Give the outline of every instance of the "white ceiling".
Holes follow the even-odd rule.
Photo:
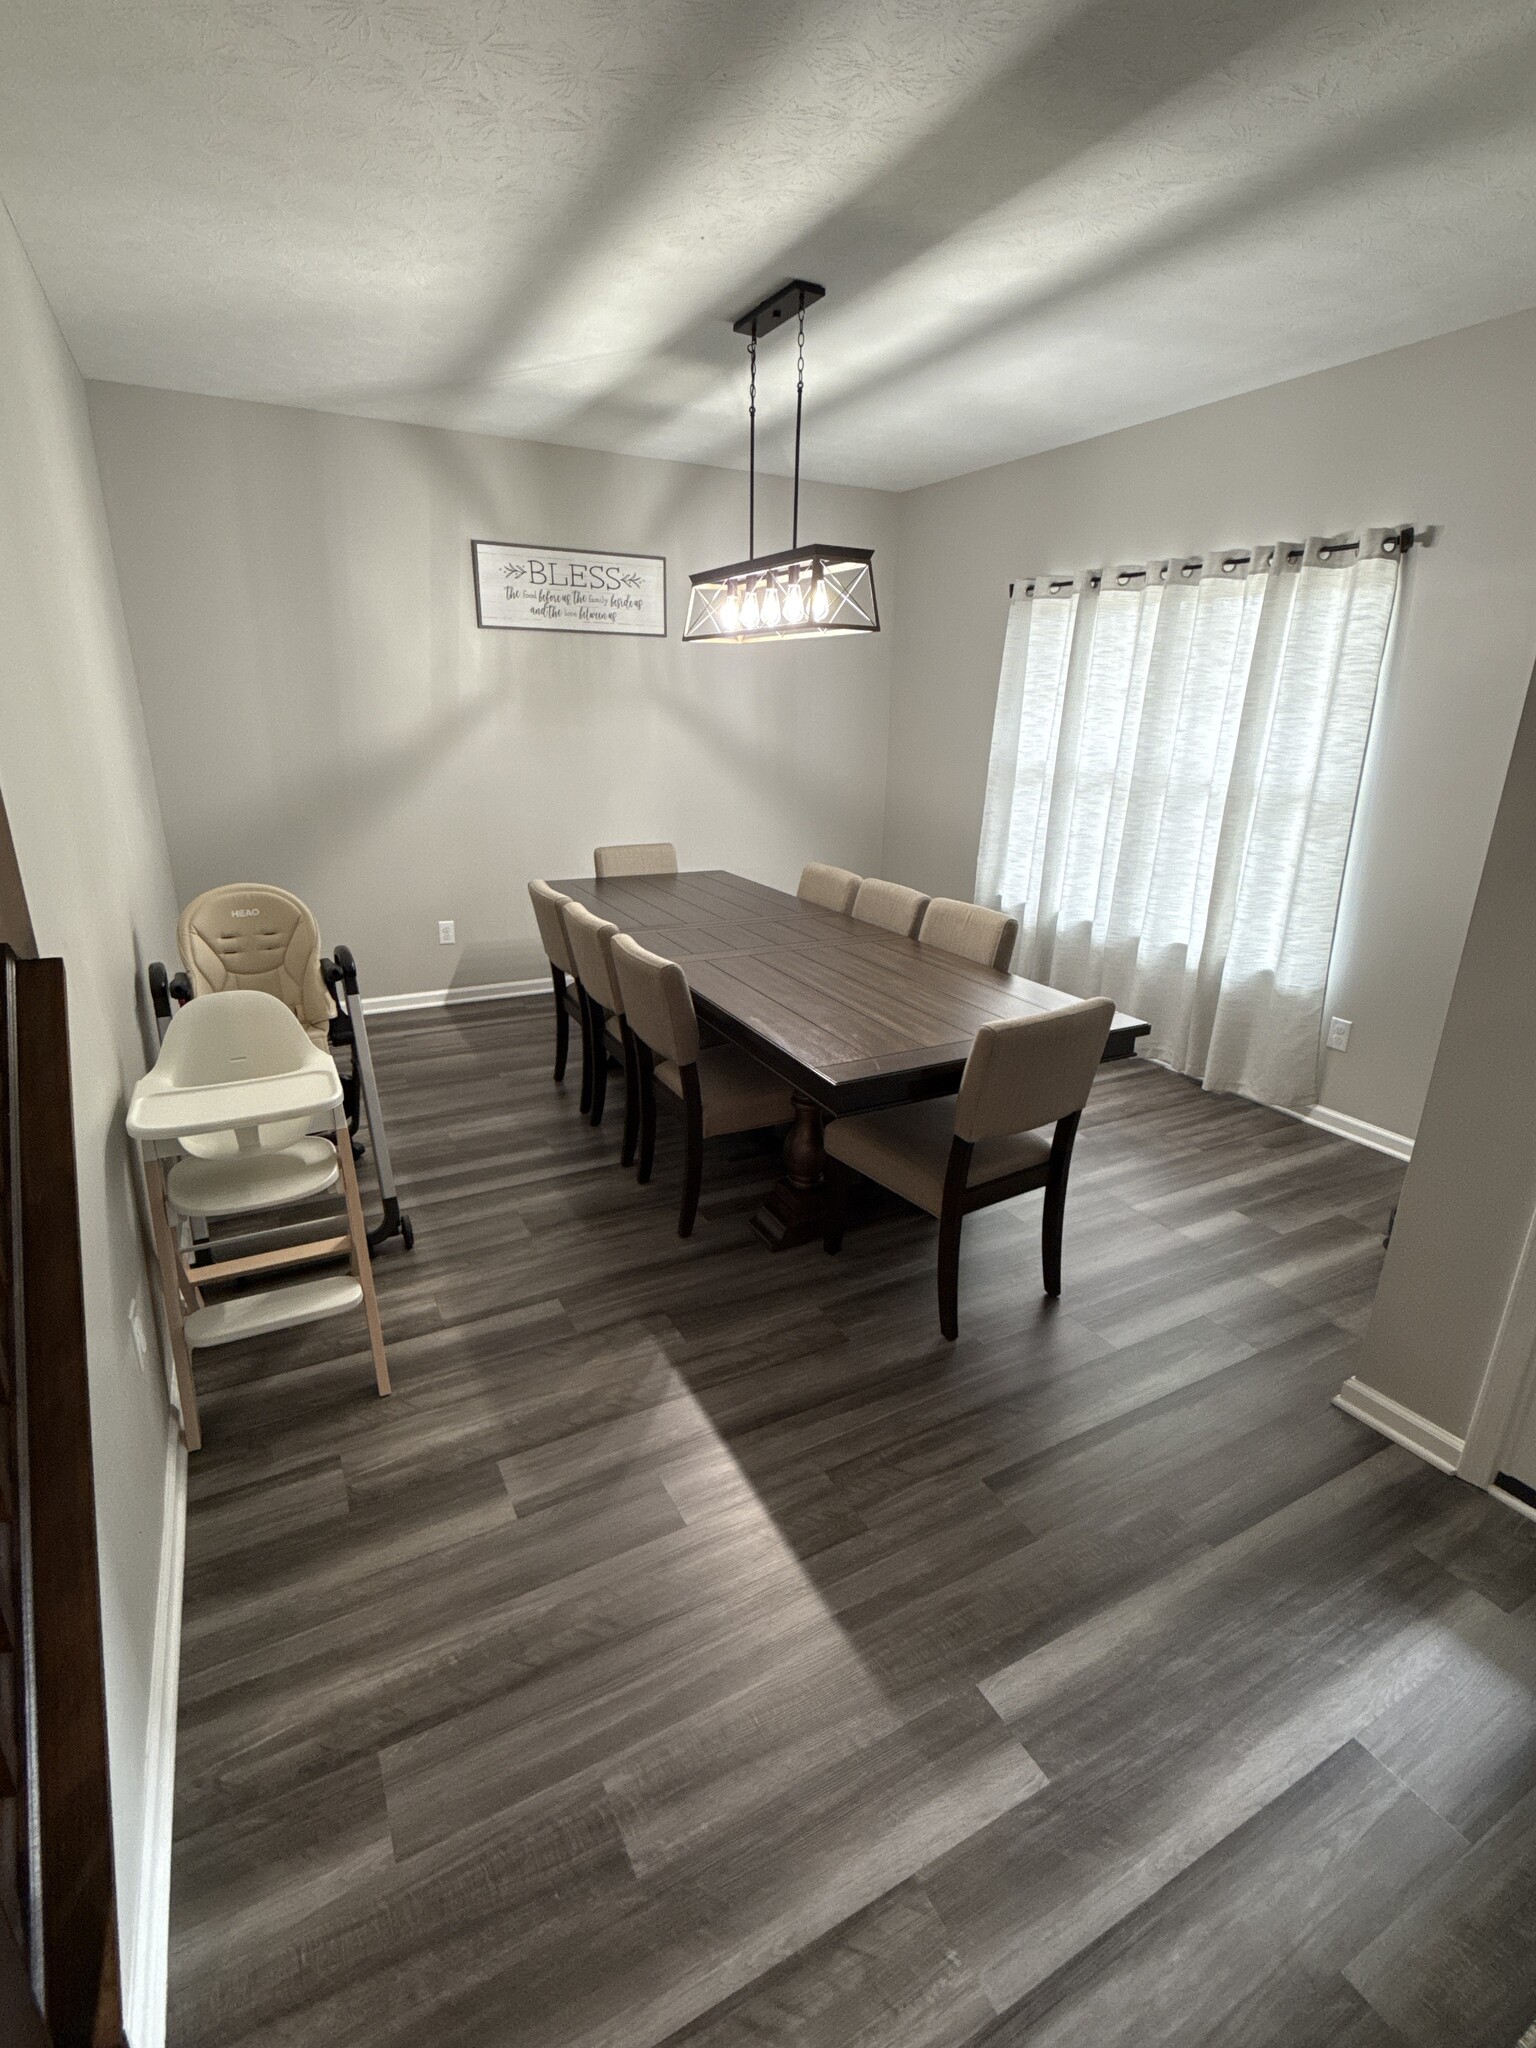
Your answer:
[[[790,275],[828,286],[808,325],[807,474],[900,489],[1146,419],[1536,303],[1536,8],[1518,0],[694,0],[11,0],[0,17],[0,189],[86,375],[624,451],[732,463],[744,461],[745,362],[730,317]],[[779,335],[763,349],[765,460],[785,468],[794,345]]]

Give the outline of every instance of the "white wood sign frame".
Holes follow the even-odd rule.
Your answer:
[[[590,633],[639,637],[666,637],[666,558],[604,550],[492,542],[478,539],[471,541],[477,622],[481,628]]]

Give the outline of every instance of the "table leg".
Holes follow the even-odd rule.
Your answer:
[[[775,1252],[821,1239],[824,1160],[821,1111],[807,1096],[793,1095],[795,1119],[784,1144],[786,1172],[751,1219],[753,1229]]]

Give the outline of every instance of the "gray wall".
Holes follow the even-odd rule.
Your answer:
[[[789,887],[813,856],[867,871],[878,864],[883,816],[891,638],[720,648],[681,645],[689,572],[745,554],[745,477],[730,472],[115,385],[90,386],[91,417],[180,898],[220,881],[269,880],[291,887],[316,910],[327,943],[350,943],[372,994],[523,979],[545,971],[525,891],[526,878],[589,872],[595,842],[672,839],[685,867],[724,866]],[[471,537],[593,546],[667,555],[670,633],[666,641],[477,629],[470,572]],[[803,499],[801,532],[875,547],[884,610],[893,590],[894,501],[880,494],[810,486]],[[787,487],[768,481],[758,532],[787,537]],[[437,919],[456,919],[458,945],[438,946]]]
[[[1409,559],[1396,648],[1379,706],[1342,906],[1329,1008],[1355,1022],[1349,1052],[1325,1055],[1321,1100],[1328,1108],[1405,1135],[1415,1133],[1536,645],[1536,579],[1530,572],[1532,477],[1536,470],[1536,311],[915,492],[902,501],[901,556],[906,585],[894,683],[884,853],[885,872],[930,891],[971,894],[1010,578],[1404,520],[1438,527],[1436,544]]]
[[[1420,1131],[1357,1372],[1366,1384],[1459,1437],[1466,1434],[1536,1205],[1536,1062],[1532,1058],[1532,1017],[1536,1015],[1536,693],[1533,689],[1521,723],[1449,1010]]]
[[[0,208],[0,608],[0,784],[38,949],[66,961],[99,1536],[111,1769],[122,1942],[130,2010],[142,1994],[143,1946],[159,1943],[161,1972],[165,1929],[140,1926],[150,1704],[168,1472],[168,1405],[161,1361],[141,1367],[129,1333],[129,1306],[138,1297],[148,1331],[156,1329],[136,1208],[137,1181],[123,1126],[126,1097],[144,1068],[149,1022],[140,1009],[141,965],[174,939],[174,898],[92,451],[83,386],[4,209]]]

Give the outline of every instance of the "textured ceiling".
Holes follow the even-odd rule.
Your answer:
[[[640,453],[735,463],[743,459],[744,364],[729,318],[788,275],[814,277],[830,294],[809,320],[806,471],[823,479],[905,488],[1264,384],[1536,303],[1536,8],[1520,0],[848,0],[373,0],[11,0],[0,16],[0,189],[86,375]],[[794,346],[778,336],[763,351],[765,459],[783,468]]]

